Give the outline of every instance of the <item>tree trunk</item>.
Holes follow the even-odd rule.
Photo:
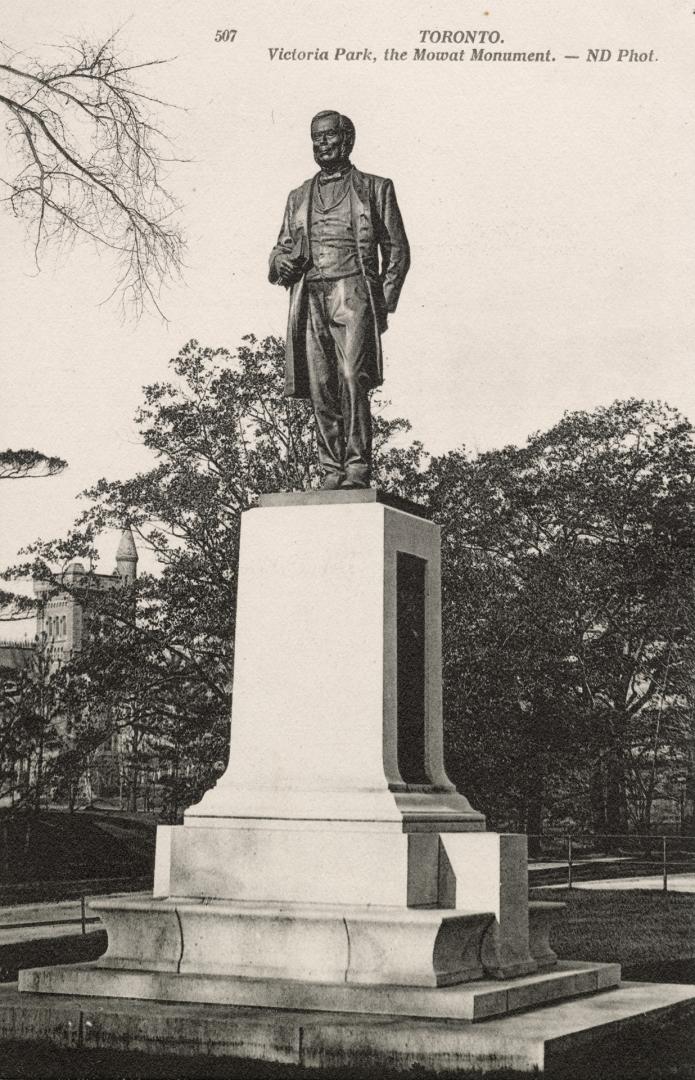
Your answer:
[[[128,812],[137,812],[138,775],[137,761],[135,759],[132,764],[132,769],[130,781],[128,804]]]
[[[526,829],[528,836],[528,851],[530,856],[536,857],[540,855],[542,845],[541,841],[543,802],[543,781],[539,776],[536,787],[528,794],[526,802]]]
[[[607,831],[611,838],[609,844],[611,848],[620,846],[619,834],[625,834],[627,827],[627,803],[625,787],[624,764],[620,747],[614,747],[608,756],[607,765],[606,806],[606,823]]]
[[[654,796],[656,788],[654,782],[649,782],[644,797],[643,814],[639,826],[639,830],[647,835],[651,833],[651,818]]]
[[[131,772],[128,808],[129,812],[137,812],[137,801],[139,774],[139,733],[133,728],[132,749],[132,772]]]
[[[41,808],[41,796],[43,777],[43,764],[44,736],[42,731],[37,750],[37,757],[35,779],[34,812],[39,815]]]
[[[591,812],[592,828],[595,833],[604,834],[608,831],[607,824],[605,781],[603,764],[600,758],[592,766],[589,783],[589,796]]]
[[[28,855],[31,841],[32,827],[32,818],[31,814],[27,814],[25,820],[24,851],[24,872],[25,874],[28,862]]]
[[[10,873],[9,836],[8,823],[4,819],[2,827],[2,838],[1,842],[2,854],[2,881],[10,881]]]

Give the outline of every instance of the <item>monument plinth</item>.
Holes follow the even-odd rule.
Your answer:
[[[347,492],[315,492],[261,497],[260,507],[243,515],[235,643],[234,682],[229,767],[213,789],[184,816],[187,825],[215,825],[220,819],[350,822],[405,826],[431,822],[431,828],[454,818],[461,828],[484,829],[484,820],[455,789],[445,773],[442,754],[440,562],[439,526],[379,501],[377,493],[370,489]]]
[[[446,830],[482,830],[485,822],[447,778],[442,758],[439,528],[435,524],[377,501],[375,492],[354,491],[348,500],[339,492],[268,498],[275,502],[245,513],[242,526],[229,767],[213,788],[157,848],[156,892],[160,895],[204,895],[222,899],[409,906],[435,904],[446,883],[439,871],[439,832]]]
[[[97,907],[111,934],[104,965],[133,966],[146,953],[159,970],[306,981],[436,986],[481,978],[486,969],[510,975],[537,969],[528,944],[524,840],[483,833],[485,820],[447,778],[442,757],[440,536],[437,525],[373,490],[265,496],[257,509],[244,513],[241,536],[229,766],[212,790],[186,812],[183,825],[158,829],[154,899],[145,903],[103,902]]]
[[[452,784],[444,768],[442,737],[440,527],[423,516],[423,509],[368,489],[269,495],[242,517],[229,766],[212,790],[186,812],[183,825],[158,829],[154,896],[113,898],[93,903],[109,931],[109,951],[94,966],[24,976],[27,988],[118,995],[124,992],[123,972],[175,973],[166,995],[204,993],[199,982],[184,988],[185,976],[227,979],[221,998],[233,1001],[243,979],[353,985],[431,987],[530,974],[555,963],[548,944],[549,908],[536,916],[530,937],[525,838],[486,832],[484,818]]]
[[[158,1049],[163,1032],[179,1031],[181,1052],[203,1040],[210,1053],[224,1053],[301,1063],[352,1063],[354,1031],[373,1064],[393,1065],[392,1026],[399,1016],[419,1025],[416,1057],[401,1060],[433,1067],[442,1059],[482,1068],[542,1066],[546,1043],[569,1045],[605,1023],[593,1005],[577,1021],[569,999],[604,993],[622,1022],[681,1000],[671,986],[636,1005],[615,964],[558,963],[549,943],[550,927],[564,905],[528,902],[526,837],[487,832],[483,817],[447,779],[442,752],[439,529],[417,508],[368,489],[266,496],[242,518],[229,768],[177,826],[158,829],[154,895],[106,897],[90,904],[108,928],[108,951],[97,962],[23,971],[19,982],[32,1017],[45,1016],[45,1035],[60,1040],[61,994],[80,1006],[80,1030],[93,1044]],[[130,1013],[123,1019],[113,999],[138,999],[152,1034]],[[539,1006],[544,1014],[528,1032],[511,1014]]]

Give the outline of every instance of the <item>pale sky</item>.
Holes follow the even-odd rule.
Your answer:
[[[68,459],[70,467],[62,477],[0,485],[0,565],[11,563],[22,544],[63,534],[80,508],[75,496],[102,476],[124,478],[151,463],[132,422],[143,384],[167,377],[167,361],[193,336],[206,345],[235,347],[243,334],[285,334],[287,295],[267,282],[267,257],[278,232],[287,193],[315,171],[308,132],[310,117],[324,107],[349,114],[358,129],[353,159],[358,168],[393,178],[412,249],[412,268],[386,337],[386,395],[430,451],[441,452],[464,443],[476,451],[521,441],[571,409],[587,409],[629,396],[660,398],[695,418],[695,389],[690,375],[695,326],[694,301],[695,139],[693,129],[695,22],[692,0],[610,0],[602,5],[569,0],[422,3],[369,0],[213,3],[56,0],[50,5],[5,2],[2,39],[31,54],[72,37],[102,38],[122,24],[121,47],[131,61],[176,57],[147,78],[147,89],[187,110],[159,116],[186,162],[172,167],[169,186],[183,205],[182,222],[189,244],[185,277],[162,297],[169,323],[147,315],[137,324],[122,324],[117,306],[99,306],[114,284],[109,261],[83,246],[58,259],[46,257],[37,275],[22,224],[1,210],[3,316],[0,340],[0,444],[36,448]],[[505,42],[488,48],[550,52],[558,59],[545,63],[491,63],[462,61],[384,61],[388,46],[413,53],[425,28],[498,30]],[[377,61],[270,61],[268,49],[372,49]],[[619,48],[655,53],[652,62],[616,61]],[[587,63],[589,48],[611,49],[610,62]],[[102,543],[106,569],[111,570],[117,537]],[[214,43],[215,31],[237,28],[235,42]],[[462,45],[427,44],[435,51]]]

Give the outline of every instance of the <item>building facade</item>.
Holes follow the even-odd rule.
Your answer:
[[[137,577],[138,556],[132,530],[127,527],[122,530],[116,556],[116,566],[111,574],[88,573],[82,563],[77,561],[70,564],[61,577],[67,588],[56,590],[49,582],[35,580],[33,584],[34,594],[41,601],[36,617],[36,635],[39,641],[44,636],[55,663],[66,661],[72,654],[81,650],[86,630],[86,616],[84,605],[73,593],[83,579],[90,590],[107,591],[132,585]]]

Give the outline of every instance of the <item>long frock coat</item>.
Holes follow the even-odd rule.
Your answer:
[[[352,166],[349,191],[352,223],[361,271],[367,285],[373,317],[374,340],[370,358],[370,386],[378,386],[383,380],[383,359],[380,335],[387,329],[387,314],[395,311],[402,286],[410,265],[410,252],[392,180],[361,172]],[[279,281],[274,258],[281,253],[289,254],[303,262],[303,272],[310,264],[311,220],[314,186],[318,179],[318,174],[290,193],[277,243],[271,252],[269,280],[275,284]],[[310,396],[306,352],[306,291],[305,276],[304,272],[291,286],[286,350],[285,396],[305,398]]]

